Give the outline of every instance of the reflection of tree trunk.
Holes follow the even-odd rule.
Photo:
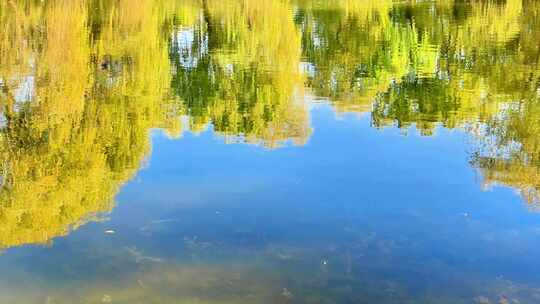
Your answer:
[[[216,48],[218,44],[218,40],[217,42],[218,37],[214,34],[214,26],[212,23],[209,7],[208,2],[208,0],[202,0],[203,10],[203,19],[207,26],[208,44],[208,49],[211,50]]]
[[[16,102],[15,97],[11,92],[7,86],[8,85],[5,85],[0,88],[2,88],[2,92],[5,97],[5,101],[0,104],[4,107],[3,112],[4,115],[7,120],[8,128],[11,124],[14,108]]]
[[[204,21],[207,25],[207,31],[209,36],[213,36],[211,35],[213,27],[212,23],[209,9],[208,4],[208,0],[203,0],[203,17]]]
[[[206,23],[208,27],[208,31],[210,31],[211,25],[210,15],[208,5],[208,0],[202,0],[203,4],[203,16],[204,20]]]

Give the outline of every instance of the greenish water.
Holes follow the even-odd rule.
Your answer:
[[[28,304],[117,303],[513,303],[540,303],[540,74],[540,2],[529,0],[490,1],[284,0],[25,0],[0,2],[0,303]]]

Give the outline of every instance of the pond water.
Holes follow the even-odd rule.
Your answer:
[[[540,303],[540,2],[532,0],[410,1],[368,0],[19,0],[0,3],[0,303],[40,304],[105,303],[498,303]]]

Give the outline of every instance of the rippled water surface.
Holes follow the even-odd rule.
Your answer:
[[[540,2],[532,0],[410,1],[368,0],[0,0],[0,303],[34,304],[123,303],[332,303],[369,304],[456,303],[497,304],[540,303]]]

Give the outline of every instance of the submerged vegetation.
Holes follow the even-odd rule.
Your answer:
[[[185,127],[197,133],[210,126],[228,142],[248,142],[274,149],[288,143],[304,145],[312,133],[309,115],[309,100],[322,99],[332,104],[338,112],[371,112],[372,125],[377,128],[395,126],[405,129],[414,124],[422,135],[433,135],[437,127],[459,128],[472,135],[474,149],[469,162],[482,173],[485,185],[502,184],[515,188],[532,205],[540,202],[540,32],[540,3],[531,0],[410,2],[337,0],[331,1],[301,0],[189,0],[71,0],[29,1],[0,2],[0,104],[1,108],[0,151],[0,248],[32,243],[45,243],[113,207],[112,199],[121,185],[133,176],[150,151],[148,131],[153,128],[162,128],[172,137],[180,137]]]

